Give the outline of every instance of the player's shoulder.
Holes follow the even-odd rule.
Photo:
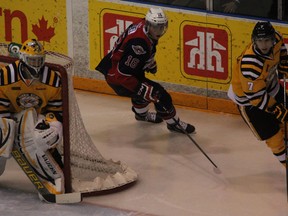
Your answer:
[[[258,61],[262,62],[263,63],[264,61],[262,57],[257,52],[256,53],[253,45],[252,43],[248,45],[244,51],[242,55],[242,62],[251,62],[249,63],[253,64]]]
[[[6,85],[12,84],[18,81],[19,79],[18,69],[19,61],[15,61],[15,62],[9,64],[5,66],[0,69],[0,84],[1,86]]]
[[[276,31],[275,32],[275,36],[276,42],[283,40],[283,36],[280,32]]]
[[[53,70],[49,67],[45,65],[42,69],[41,72],[41,74],[39,80],[44,84],[58,88],[61,86],[61,77],[59,73]]]
[[[253,80],[257,79],[262,73],[264,65],[265,65],[265,58],[264,58],[260,55],[256,53],[254,49],[252,44],[249,46],[247,46],[246,50],[243,52],[241,60],[241,67],[240,65],[242,75],[246,78]]]
[[[150,40],[146,32],[145,33],[144,23],[143,19],[141,22],[134,24],[128,27],[127,32],[127,34],[126,39],[131,42],[132,41],[137,42],[142,44],[151,45],[153,44],[153,41]]]

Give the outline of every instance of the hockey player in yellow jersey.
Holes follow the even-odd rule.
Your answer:
[[[45,51],[42,45],[36,39],[30,39],[24,42],[19,52],[19,60],[0,69],[0,153],[0,175],[4,172],[6,159],[10,157],[12,148],[16,145],[23,153],[28,162],[33,168],[38,177],[49,191],[49,193],[57,194],[65,192],[63,186],[64,182],[61,157],[56,148],[62,139],[62,113],[61,78],[59,74],[44,65],[45,61]]]
[[[252,41],[237,59],[237,62],[232,73],[232,81],[228,93],[228,97],[235,102],[243,119],[257,138],[266,142],[267,146],[271,149],[273,153],[284,166],[286,165],[286,152],[284,140],[284,124],[288,119],[287,110],[284,106],[284,90],[282,86],[279,82],[279,78],[288,72],[288,61],[287,50],[284,44],[281,34],[274,29],[270,22],[261,21],[257,23],[254,28],[252,34]]]

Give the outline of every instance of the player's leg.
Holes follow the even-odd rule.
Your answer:
[[[132,96],[131,100],[132,104],[132,110],[135,114],[135,119],[139,121],[144,121],[154,123],[160,123],[164,121],[162,119],[157,112],[149,111],[149,106],[150,102],[147,101],[138,96]]]
[[[158,116],[165,120],[167,124],[167,128],[171,131],[183,133],[183,129],[188,133],[192,133],[195,131],[195,127],[192,125],[183,121],[181,121],[173,104],[172,99],[170,95],[160,84],[155,82],[148,79],[144,82],[146,82],[153,86],[154,90],[158,95],[159,102],[154,103],[155,108]]]
[[[159,123],[163,121],[162,118],[158,117],[155,112],[153,112],[149,111],[149,102],[146,101],[139,96],[135,95],[136,94],[123,87],[118,85],[115,85],[108,83],[109,85],[114,91],[117,95],[131,98],[132,106],[132,111],[133,111],[135,115],[135,119],[139,121],[145,121],[155,123]]]
[[[238,107],[241,115],[244,120],[258,140],[265,141],[267,145],[271,150],[272,152],[283,165],[285,164],[285,154],[284,135],[281,129],[281,125],[279,121],[275,119],[273,115],[264,111],[258,109],[252,106],[247,107]]]

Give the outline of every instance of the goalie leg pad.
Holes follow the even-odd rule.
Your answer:
[[[14,120],[4,118],[0,118],[0,156],[3,157],[10,158],[15,136],[15,126],[16,124]]]
[[[49,151],[43,151],[42,147],[37,143],[36,144],[37,139],[35,139],[35,125],[37,122],[37,112],[33,109],[29,109],[16,114],[15,116],[17,119],[17,132],[20,131],[21,133],[16,135],[15,143],[17,147],[22,151],[28,162],[33,168],[37,176],[41,179],[43,183],[50,193],[55,194],[59,194],[64,193],[64,177],[63,173],[61,169],[57,163],[51,155]]]

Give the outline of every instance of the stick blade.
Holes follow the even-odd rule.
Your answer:
[[[222,174],[221,170],[217,167],[213,167],[213,169],[214,173],[218,174]]]

